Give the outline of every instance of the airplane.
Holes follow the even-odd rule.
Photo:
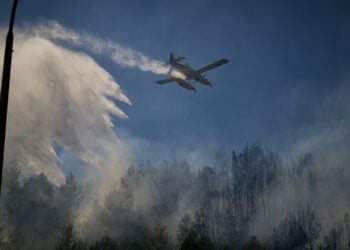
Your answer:
[[[160,85],[172,82],[176,82],[182,87],[189,90],[196,92],[196,89],[187,81],[192,79],[202,84],[207,85],[213,87],[209,80],[205,78],[205,72],[206,72],[222,65],[228,63],[228,60],[224,58],[201,68],[196,70],[192,68],[189,64],[183,64],[179,62],[187,58],[180,56],[175,56],[174,53],[170,53],[170,57],[169,61],[170,69],[168,73],[170,77],[166,79],[155,81]]]

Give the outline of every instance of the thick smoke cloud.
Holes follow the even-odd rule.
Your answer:
[[[15,38],[9,107],[7,136],[5,162],[14,162],[23,167],[22,172],[25,175],[44,172],[50,180],[56,183],[63,183],[64,175],[58,166],[59,160],[54,145],[59,145],[65,150],[71,151],[87,163],[97,166],[103,166],[107,160],[102,155],[115,150],[118,141],[113,129],[112,114],[123,119],[128,117],[116,104],[117,100],[131,105],[130,101],[110,74],[101,67],[87,54],[75,52],[57,45],[38,31],[53,28],[49,26],[41,25],[31,30],[16,31]],[[0,47],[4,49],[4,43],[2,39]],[[1,38],[6,36],[2,29]],[[86,46],[93,46],[88,41]],[[60,32],[61,36],[65,39],[65,35]],[[61,27],[57,23],[55,27]]]
[[[289,151],[296,155],[300,155],[306,152],[311,152],[320,157],[325,156],[334,162],[345,165],[350,163],[350,158],[348,153],[350,138],[350,101],[350,77],[347,75],[321,102],[315,103],[312,109],[315,120],[312,124],[301,129],[296,133],[295,140],[291,144]],[[297,93],[305,98],[309,97],[308,94]],[[298,103],[298,99],[294,99],[294,103]]]

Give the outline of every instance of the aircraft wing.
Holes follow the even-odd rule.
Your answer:
[[[201,74],[205,72],[220,66],[229,62],[228,61],[227,59],[222,59],[220,60],[215,62],[199,69],[195,71],[200,74]]]
[[[182,60],[186,59],[186,57],[180,56],[176,58],[175,61],[178,62],[182,61]]]
[[[175,81],[172,79],[164,79],[162,80],[156,81],[156,83],[161,84],[159,85],[169,83]]]

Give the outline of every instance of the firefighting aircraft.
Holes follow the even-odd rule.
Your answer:
[[[206,74],[202,74],[206,72],[229,62],[227,59],[222,59],[201,68],[196,70],[192,68],[189,64],[183,63],[185,64],[179,63],[186,58],[182,56],[175,56],[172,52],[170,55],[170,59],[168,64],[170,65],[170,69],[168,73],[170,78],[157,81],[155,82],[161,85],[172,82],[176,82],[182,87],[189,90],[196,92],[196,89],[187,81],[192,79],[202,84],[207,85],[212,87],[212,84],[205,77]]]

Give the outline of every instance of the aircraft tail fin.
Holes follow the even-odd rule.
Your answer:
[[[177,62],[176,61],[175,57],[173,53],[170,53],[170,59],[169,60],[170,64]]]

